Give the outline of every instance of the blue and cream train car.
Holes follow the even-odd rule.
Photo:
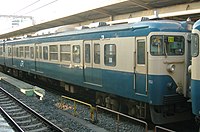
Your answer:
[[[160,20],[156,21],[143,21],[134,23],[106,26],[101,26],[93,28],[78,30],[46,36],[42,36],[2,42],[0,46],[0,61],[1,67],[7,71],[14,73],[18,72],[29,75],[32,74],[39,78],[44,77],[54,79],[60,81],[62,85],[68,91],[75,92],[78,85],[82,90],[87,89],[95,91],[96,100],[96,104],[100,104],[112,109],[118,110],[123,107],[130,115],[145,119],[149,114],[154,123],[160,124],[182,120],[188,118],[187,95],[187,68],[189,64],[188,59],[188,42],[187,38],[189,33],[187,22]]]
[[[200,31],[200,20],[198,20],[193,26],[191,43],[192,41],[191,46],[192,61],[191,74],[191,89],[192,105],[192,110],[195,115],[200,116],[200,71],[199,73],[200,64],[199,47],[200,49],[199,45]]]

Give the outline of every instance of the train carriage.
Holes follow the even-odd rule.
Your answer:
[[[123,105],[127,110],[128,114],[141,118],[146,118],[150,112],[152,122],[160,124],[187,119],[189,119],[187,99],[188,85],[187,68],[189,64],[188,57],[188,38],[189,32],[187,22],[183,22],[162,20],[156,21],[144,21],[135,23],[106,26],[102,26],[95,28],[71,31],[47,36],[42,36],[2,42],[0,49],[0,63],[2,68],[9,72],[28,74],[33,74],[37,77],[44,77],[57,80],[64,84],[65,90],[72,92],[77,91],[75,86],[79,86],[83,89],[91,89],[95,91],[96,99],[96,104],[102,105],[115,110],[119,110]]]
[[[192,108],[193,114],[197,115],[198,117],[200,114],[200,100],[199,102],[200,95],[199,91],[200,83],[200,72],[198,72],[200,64],[199,65],[200,60],[199,51],[199,44],[200,28],[200,20],[198,20],[193,26],[191,44],[192,63],[191,72],[191,90],[192,104]]]

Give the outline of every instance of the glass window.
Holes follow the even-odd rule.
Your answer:
[[[61,52],[71,52],[71,48],[70,44],[66,44],[68,45],[60,45],[60,48]]]
[[[39,46],[39,58],[42,59],[42,46]]]
[[[0,55],[3,55],[3,47],[0,47]]]
[[[43,49],[43,58],[44,60],[48,60],[48,46],[44,46]]]
[[[13,47],[13,56],[16,56],[16,47]]]
[[[29,46],[25,46],[25,58],[29,58],[30,56],[29,57],[30,53],[29,50]]]
[[[30,47],[30,58],[33,59],[34,59],[34,47]]]
[[[76,63],[80,63],[81,62],[80,53],[81,55],[80,50],[80,46],[78,45],[74,45],[73,48],[73,62]]]
[[[145,41],[143,40],[137,40],[137,64],[145,64]]]
[[[60,61],[71,61],[71,47],[68,43],[68,45],[60,45]]]
[[[167,55],[183,55],[184,53],[184,41],[185,41],[183,36],[164,36],[164,45],[166,45],[166,49]]]
[[[86,63],[90,63],[90,44],[85,44],[85,61]]]
[[[12,47],[8,47],[8,56],[12,56]]]
[[[151,54],[154,55],[183,55],[184,53],[184,41],[185,41],[183,36],[167,36],[155,35],[151,37]]]
[[[19,57],[19,49],[20,48],[16,47],[16,56]]]
[[[164,51],[163,40],[163,36],[162,36],[154,35],[156,36],[152,36],[151,39],[151,54],[154,55],[165,55]]]
[[[94,63],[96,64],[100,64],[100,44],[94,44]]]
[[[39,57],[39,47],[37,45],[35,48],[35,55],[38,60]]]
[[[198,34],[192,34],[191,37],[191,53],[192,57],[197,57],[199,54],[199,38]]]
[[[104,61],[105,65],[110,66],[116,66],[116,45],[114,44],[106,44],[104,47]]]
[[[19,47],[19,57],[23,57],[23,47]]]
[[[58,46],[56,45],[50,45],[50,60],[58,60]]]

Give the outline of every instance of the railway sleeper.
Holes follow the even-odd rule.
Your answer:
[[[17,121],[18,124],[25,124],[30,123],[34,121],[36,121],[36,119],[34,118],[29,119],[20,121]]]
[[[44,125],[40,122],[38,123],[37,123],[29,125],[21,126],[21,128],[26,129],[34,129],[38,127],[38,128],[42,128],[40,126]],[[46,128],[46,127],[45,126],[45,128]]]

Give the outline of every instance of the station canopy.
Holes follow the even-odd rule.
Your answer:
[[[131,13],[135,13],[144,11],[148,12],[148,11],[171,6],[183,4],[188,5],[186,8],[190,9],[189,4],[194,3],[200,1],[198,0],[121,0],[114,4],[90,10],[72,15],[57,19],[42,23],[28,27],[3,34],[0,35],[0,39],[3,39],[26,34],[35,32],[46,29],[60,26],[73,24],[93,20],[110,17],[113,17],[119,15]],[[200,13],[195,13],[194,12],[193,17],[197,17],[194,19],[200,18]],[[182,15],[182,17],[188,17],[188,15]]]

